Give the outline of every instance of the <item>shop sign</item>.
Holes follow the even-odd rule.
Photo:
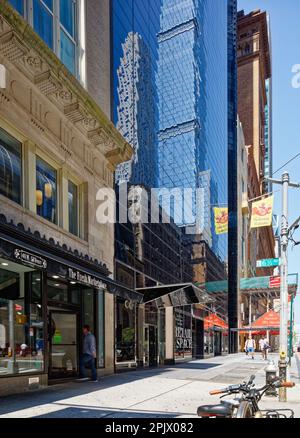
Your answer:
[[[107,285],[97,278],[88,274],[80,272],[80,271],[72,269],[73,268],[68,268],[68,275],[69,279],[85,284],[93,288],[98,289],[106,289]]]
[[[47,261],[44,259],[40,257],[30,253],[24,251],[19,249],[15,249],[14,254],[15,259],[16,259],[25,263],[33,267],[43,269],[47,269]]]
[[[176,348],[180,350],[184,349],[188,349],[188,350],[192,348],[192,333],[191,329],[182,327],[176,327]]]

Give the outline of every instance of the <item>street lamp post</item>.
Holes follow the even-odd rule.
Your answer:
[[[287,364],[286,360],[288,351],[288,280],[287,282],[288,274],[288,247],[290,230],[288,224],[288,191],[289,187],[299,188],[300,184],[292,183],[290,180],[290,176],[288,172],[284,172],[281,180],[267,179],[273,183],[282,185],[282,209],[281,232],[281,258],[280,273],[281,277],[280,298],[280,349],[279,372],[279,376],[282,381],[286,381],[287,375]],[[279,401],[287,401],[286,388],[279,388]]]

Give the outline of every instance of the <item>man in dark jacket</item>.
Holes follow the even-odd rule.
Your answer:
[[[91,333],[89,325],[84,325],[83,330],[84,339],[83,340],[83,346],[82,355],[80,359],[80,380],[82,381],[89,380],[86,376],[86,367],[90,368],[92,373],[92,377],[91,381],[96,382],[98,381],[97,377],[97,373],[95,365],[96,353],[96,343],[95,336]]]

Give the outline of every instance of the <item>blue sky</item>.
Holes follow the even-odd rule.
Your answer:
[[[296,89],[292,87],[292,67],[300,62],[300,0],[294,0],[246,0],[238,0],[239,9],[244,9],[246,13],[256,9],[266,10],[270,13],[272,38],[273,84],[273,138],[274,172],[300,151],[300,88]],[[300,189],[290,189],[290,216],[291,223],[300,215]],[[295,273],[300,272],[300,245],[289,252],[289,273]],[[300,182],[300,157],[285,168],[290,172],[292,181]],[[296,322],[300,324],[300,297],[298,296],[296,302]],[[276,212],[281,213],[281,194],[276,192]],[[300,230],[294,236],[300,240]],[[280,178],[282,170],[273,177]]]

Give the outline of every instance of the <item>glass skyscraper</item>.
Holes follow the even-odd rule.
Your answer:
[[[228,262],[228,235],[217,236],[214,229],[213,207],[223,207],[228,205],[228,143],[234,140],[232,131],[236,128],[236,121],[228,116],[233,107],[229,101],[233,96],[227,92],[229,87],[228,62],[229,42],[229,8],[234,0],[112,0],[113,44],[113,118],[116,125],[124,136],[134,147],[135,155],[132,161],[119,166],[117,173],[117,182],[128,181],[134,184],[142,184],[151,188],[191,188],[194,192],[191,209],[194,217],[200,213],[203,236],[217,256],[224,262]],[[204,189],[204,197],[200,211],[196,199],[197,188]],[[176,224],[182,227],[191,223],[189,216]]]

